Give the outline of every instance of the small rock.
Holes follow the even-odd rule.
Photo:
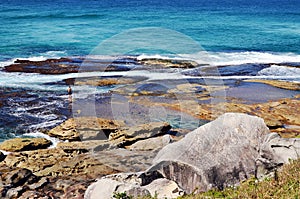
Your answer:
[[[148,185],[144,186],[144,188],[148,190],[151,194],[152,198],[153,197],[157,196],[158,199],[170,199],[179,197],[184,195],[184,191],[181,189],[179,187],[175,182],[164,178],[160,178],[155,180]]]

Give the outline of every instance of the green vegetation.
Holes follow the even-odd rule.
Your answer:
[[[291,163],[284,165],[280,171],[276,172],[275,177],[271,178],[267,178],[260,182],[256,179],[252,178],[242,183],[239,187],[235,188],[228,188],[222,191],[214,190],[199,194],[180,197],[177,199],[217,199],[221,198],[230,199],[243,199],[247,198],[264,199],[300,199],[300,159],[289,162]],[[145,198],[145,197],[141,199],[151,199],[151,197]]]
[[[113,198],[116,199],[133,199],[133,197],[132,196],[128,196],[126,192],[121,192],[123,193],[114,193]]]

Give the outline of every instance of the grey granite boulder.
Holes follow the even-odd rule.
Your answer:
[[[165,178],[177,182],[179,186],[183,188],[186,193],[199,192],[206,191],[212,188],[217,188],[222,189],[225,187],[237,185],[241,181],[246,179],[255,174],[256,166],[256,160],[259,156],[260,143],[264,140],[264,136],[269,133],[269,130],[261,118],[244,114],[234,113],[226,113],[214,121],[202,126],[190,133],[183,139],[175,143],[170,144],[163,148],[154,159],[154,165],[147,171],[159,171]]]
[[[280,166],[284,164],[289,162],[291,159],[299,159],[300,157],[300,139],[298,138],[282,138],[276,133],[271,133],[265,137],[265,139],[260,149],[260,158],[257,159],[257,174],[256,174],[258,178],[261,178],[273,171],[277,169]]]
[[[176,182],[163,178],[160,174],[156,172],[148,173],[140,172],[135,173],[123,173],[111,175],[103,177],[96,182],[89,186],[85,194],[85,199],[99,199],[97,198],[105,199],[109,199],[113,198],[113,195],[116,194],[126,193],[127,196],[133,196],[133,198],[148,196],[155,197],[159,199],[172,198],[176,198],[184,193],[182,189],[180,189]]]

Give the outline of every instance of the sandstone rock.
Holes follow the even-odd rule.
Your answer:
[[[23,151],[35,150],[39,149],[43,149],[47,148],[51,145],[51,141],[48,140],[44,138],[16,138],[8,140],[7,140],[3,142],[0,146],[0,149],[6,151],[14,152]]]
[[[133,84],[137,82],[146,80],[148,78],[138,76],[134,77],[130,77],[114,76],[110,77],[104,76],[106,77],[94,77],[86,78],[88,77],[80,78],[76,78],[76,80],[75,84],[78,85],[84,85],[101,86],[105,86],[118,85],[127,84],[125,85],[132,84]]]
[[[245,80],[243,81],[252,82],[256,82],[272,85],[272,86],[284,89],[293,90],[298,90],[299,92],[300,88],[300,84],[298,83],[285,81],[271,80],[254,79],[250,79],[252,80]]]
[[[146,65],[157,66],[170,68],[194,68],[199,65],[198,64],[198,63],[193,61],[185,60],[166,59],[149,58],[146,58],[139,60],[139,63]]]
[[[121,146],[128,145],[137,141],[138,140],[145,139],[149,138],[166,134],[171,128],[170,124],[163,122],[151,122],[153,123],[144,124],[122,129],[117,131],[114,133],[110,133],[109,138],[110,141],[115,145]]]
[[[107,139],[110,133],[114,132],[121,127],[124,126],[124,122],[105,119],[92,117],[80,117],[78,118],[72,118],[66,121],[60,125],[54,128],[47,132],[46,132],[49,136],[56,137],[62,140],[76,141],[83,140],[88,140],[92,139],[103,140]]]
[[[181,140],[175,143],[169,144],[160,151],[154,160],[154,165],[148,171],[159,171],[166,179],[175,180],[178,185],[183,188],[186,193],[192,193],[195,189],[197,192],[206,191],[214,187],[221,189],[225,187],[235,185],[253,175],[255,175],[255,161],[259,154],[258,152],[260,144],[265,136],[269,131],[261,118],[256,117],[243,114],[233,113],[226,113],[214,121],[202,126],[189,134]]]
[[[92,141],[88,141],[76,142],[78,141],[70,142],[62,142],[58,143],[56,147],[59,149],[61,149],[65,152],[67,153],[71,153],[75,151],[77,151],[80,153],[84,153],[88,152],[92,150],[100,151],[108,149],[111,149],[110,143],[108,141],[100,140],[90,140]]]
[[[268,135],[267,135],[265,139],[260,148],[260,157],[257,161],[258,168],[257,169],[257,177],[260,178],[266,175],[271,171],[275,170],[280,166],[286,163],[289,163],[289,160],[294,159],[299,159],[300,157],[300,138],[282,138],[276,133],[272,133]]]
[[[128,149],[133,150],[143,150],[141,151],[148,150],[154,150],[159,149],[163,147],[172,142],[172,139],[170,135],[163,135],[165,136],[150,138],[148,139],[135,142],[135,143],[128,147]]]

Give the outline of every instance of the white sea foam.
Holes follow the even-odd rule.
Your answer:
[[[3,151],[5,150],[0,150],[0,152],[1,152],[5,155],[7,155],[11,153],[12,152]]]
[[[13,64],[15,61],[20,60],[38,61],[44,61],[48,59],[58,59],[64,56],[67,56],[67,52],[65,51],[46,51],[48,52],[41,53],[35,56],[24,58],[26,57],[23,57],[15,58],[0,62],[0,68],[3,67]]]
[[[59,139],[52,137],[49,136],[43,133],[39,132],[36,132],[32,133],[26,133],[21,136],[25,136],[39,138],[44,138],[51,141],[52,143],[52,145],[48,148],[53,148],[57,146],[57,145],[60,141]]]
[[[272,67],[265,68],[258,72],[259,75],[272,76],[281,76],[285,77],[286,76],[291,77],[295,77],[300,78],[300,68],[286,66],[272,65],[270,66]]]
[[[196,61],[200,64],[207,64],[215,66],[230,65],[238,65],[250,63],[272,63],[295,62],[300,62],[300,55],[292,53],[282,53],[260,52],[251,51],[239,52],[213,52],[204,51],[193,54],[184,54],[178,55],[178,59],[188,59]],[[153,58],[154,58],[158,57],[154,55]],[[147,57],[150,58],[151,56]]]

